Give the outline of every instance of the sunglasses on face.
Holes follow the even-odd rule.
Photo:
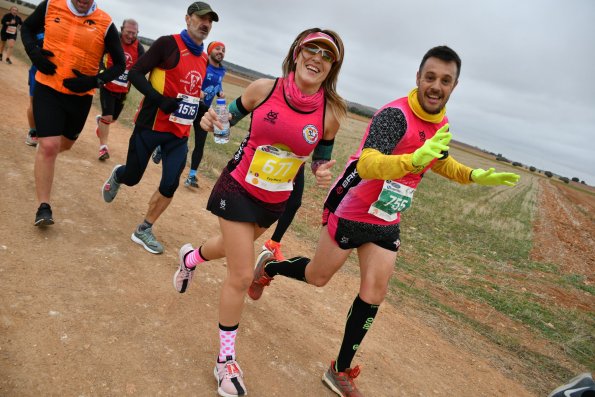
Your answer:
[[[314,44],[303,44],[302,48],[308,56],[308,57],[312,57],[317,54],[320,53],[323,60],[329,63],[333,63],[336,61],[336,57],[334,53],[330,50],[324,49]]]

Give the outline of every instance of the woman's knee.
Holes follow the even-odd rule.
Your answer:
[[[228,277],[228,281],[233,287],[239,291],[247,292],[253,280],[253,272],[251,271],[249,272],[231,272]]]

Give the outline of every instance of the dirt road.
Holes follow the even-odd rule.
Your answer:
[[[123,162],[130,130],[116,123],[111,130],[112,159],[104,163],[96,161],[97,147],[93,108],[84,131],[72,151],[59,155],[52,199],[56,224],[43,230],[32,226],[35,212],[33,169],[34,149],[25,146],[28,66],[16,58],[13,65],[0,64],[0,158],[2,195],[0,202],[0,396],[216,396],[216,384],[212,370],[218,347],[217,310],[219,289],[226,272],[224,259],[201,266],[187,294],[176,293],[170,280],[176,268],[177,250],[185,241],[197,244],[219,231],[215,217],[204,209],[212,182],[205,181],[197,192],[180,187],[170,207],[153,229],[166,248],[164,255],[151,255],[129,239],[134,228],[143,218],[149,197],[158,184],[160,168],[151,163],[143,181],[134,188],[123,187],[115,201],[108,205],[101,199],[100,188],[115,164]],[[320,376],[337,353],[345,317],[358,288],[358,280],[346,272],[338,274],[327,287],[319,288],[280,278],[266,291],[261,302],[248,301],[240,327],[238,354],[250,396],[334,396],[320,381]],[[366,396],[535,396],[485,360],[457,348],[417,317],[404,315],[410,311],[384,304],[355,361],[364,365],[358,383]],[[286,243],[289,252],[312,252],[312,244],[305,246],[289,234]],[[487,346],[495,356],[499,354],[497,346]]]

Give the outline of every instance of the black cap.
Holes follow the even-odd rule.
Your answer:
[[[207,14],[211,13],[213,21],[218,22],[219,20],[218,14],[214,12],[210,6],[210,5],[204,2],[194,2],[189,6],[187,11],[187,15],[191,16],[192,14],[196,13],[200,16],[203,16]]]

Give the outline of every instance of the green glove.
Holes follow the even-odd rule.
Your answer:
[[[448,145],[452,137],[452,133],[448,132],[449,124],[446,124],[439,129],[433,137],[425,142],[423,146],[417,149],[412,156],[412,165],[417,168],[422,168],[428,165],[433,159],[442,157],[442,152],[450,150],[449,149]]]
[[[502,172],[496,173],[494,168],[489,168],[487,171],[479,168],[473,170],[471,174],[471,178],[476,184],[491,186],[500,185],[515,186],[520,178],[519,174]]]

